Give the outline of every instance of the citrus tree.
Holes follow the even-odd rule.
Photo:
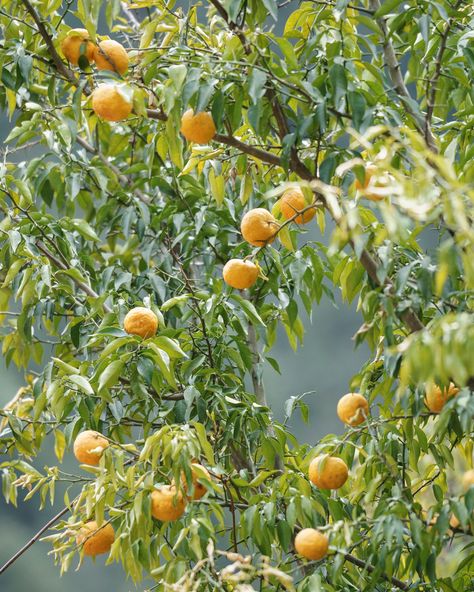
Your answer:
[[[441,0],[332,1],[212,0],[183,7],[173,0],[99,1],[3,0],[0,15],[1,106],[11,121],[1,164],[1,313],[3,353],[7,362],[25,370],[25,385],[0,412],[3,495],[13,504],[19,495],[49,504],[59,483],[67,483],[64,508],[0,569],[3,573],[36,539],[45,535],[63,572],[88,555],[108,554],[107,562],[120,561],[128,577],[152,590],[465,591],[473,589],[474,478],[472,441],[474,408],[473,241],[473,16],[470,2]],[[314,305],[339,293],[347,304],[355,301],[362,321],[354,342],[369,344],[371,355],[343,393],[334,393],[334,409],[341,421],[340,433],[303,445],[270,414],[261,373],[267,363],[279,370],[270,352],[281,325],[296,350]],[[75,454],[78,469],[73,475],[56,466],[39,469],[34,459],[50,436],[58,459]],[[306,402],[297,395],[287,402],[287,413],[309,414]],[[315,241],[317,226],[325,240]]]

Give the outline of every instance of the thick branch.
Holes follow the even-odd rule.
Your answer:
[[[251,376],[255,395],[257,403],[266,407],[267,405],[263,381],[257,370],[257,366],[260,361],[260,356],[256,336],[255,326],[249,322],[248,329],[248,341],[252,356],[252,363]]]
[[[54,45],[51,35],[49,34],[40,17],[29,1],[30,0],[21,0],[22,3],[27,11],[35,22],[39,32],[41,35],[47,46],[52,59],[59,73],[70,82],[76,86],[78,85],[78,80],[70,69],[65,66]]]
[[[252,362],[251,375],[254,392],[257,403],[263,406],[268,407],[263,379],[257,368],[260,362],[260,353],[258,347],[256,331],[253,324],[249,323],[248,328],[248,342],[252,355]],[[275,468],[281,471],[284,471],[284,465],[280,456],[276,453],[274,461]],[[268,433],[271,437],[275,437],[275,432],[272,424],[267,429]]]
[[[214,137],[215,141],[234,147],[245,153],[255,157],[262,161],[272,165],[281,166],[281,159],[276,155],[240,141],[233,136],[220,134],[216,134]]]

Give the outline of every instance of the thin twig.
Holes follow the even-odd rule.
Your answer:
[[[63,271],[67,271],[68,267],[59,259],[52,253],[51,253],[41,241],[37,240],[35,244],[40,251],[58,268]],[[72,280],[84,293],[93,298],[100,298],[99,294],[93,290],[90,286],[80,280],[76,279],[74,276],[70,276]],[[104,302],[102,305],[103,310],[107,313],[111,313],[112,309]]]
[[[66,506],[46,523],[43,527],[41,527],[31,539],[8,560],[0,569],[0,575],[4,572],[15,562],[40,538],[43,533],[51,528],[56,522],[60,520],[62,516],[66,514],[70,509],[68,506]]]

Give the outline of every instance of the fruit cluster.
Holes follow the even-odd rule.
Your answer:
[[[151,513],[154,518],[163,522],[170,522],[179,519],[183,514],[188,502],[200,500],[207,492],[206,481],[210,481],[211,477],[207,469],[198,463],[191,463],[192,494],[188,494],[188,484],[184,473],[182,477],[181,489],[173,483],[156,488],[151,494]],[[115,532],[111,524],[107,522],[100,526],[94,521],[89,521],[81,528],[76,538],[77,545],[81,545],[84,555],[95,556],[109,551],[115,539]],[[73,447],[75,457],[80,463],[92,466],[98,466],[103,453],[109,446],[109,440],[99,433],[92,430],[82,431],[76,438]]]

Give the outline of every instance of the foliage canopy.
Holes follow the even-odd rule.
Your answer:
[[[474,284],[473,215],[474,191],[472,6],[467,2],[396,0],[331,1],[211,0],[182,8],[174,0],[99,1],[3,0],[0,12],[0,104],[12,122],[0,165],[1,314],[3,353],[7,361],[25,370],[25,386],[0,413],[0,441],[3,494],[15,504],[19,489],[52,503],[57,482],[70,482],[63,509],[49,539],[63,571],[83,553],[75,538],[85,521],[110,522],[116,532],[109,561],[119,561],[135,583],[151,576],[154,590],[247,590],[350,591],[360,590],[467,591],[473,587],[474,487],[461,490],[460,475],[473,464],[474,362],[473,288]],[[367,399],[371,410],[363,422],[302,446],[284,424],[274,421],[265,399],[261,368],[267,363],[280,370],[270,353],[281,325],[294,349],[304,340],[304,326],[315,304],[340,292],[347,304],[355,300],[363,321],[354,341],[368,344],[373,354],[348,385]],[[109,442],[97,467],[82,465],[74,476],[55,466],[39,471],[33,462],[48,435],[53,435],[58,462],[71,452],[76,435],[88,429],[99,431]],[[123,76],[87,61],[84,40],[76,68],[61,56],[61,43],[73,27],[84,27],[94,45],[108,36],[124,45],[131,63]],[[196,473],[209,491],[201,499],[187,502],[184,515],[169,524],[151,518],[151,494],[158,485],[173,483],[183,497],[197,485],[190,463],[197,461],[207,468]],[[334,493],[312,486],[307,475],[312,458],[327,454],[341,457],[350,469],[349,481]],[[270,210],[280,223],[271,246],[251,247],[238,231],[244,214],[257,206]],[[133,103],[133,114],[116,123],[100,120],[91,108],[91,91],[101,83],[114,84],[123,104]],[[247,257],[259,265],[261,278],[246,293],[230,289],[222,280],[221,269],[229,259]],[[188,110],[211,113],[217,132],[207,144],[190,144],[180,134],[181,116]],[[330,538],[329,554],[320,561],[305,561],[294,552],[294,536],[304,528],[317,528]],[[159,319],[157,335],[144,339],[123,331],[124,316],[135,306],[148,306]],[[314,217],[304,226],[283,217],[278,197],[298,187]],[[426,389],[452,382],[461,390],[435,415],[424,403]],[[287,413],[309,411],[302,397],[289,399]],[[316,224],[326,240],[317,242],[307,230]]]

